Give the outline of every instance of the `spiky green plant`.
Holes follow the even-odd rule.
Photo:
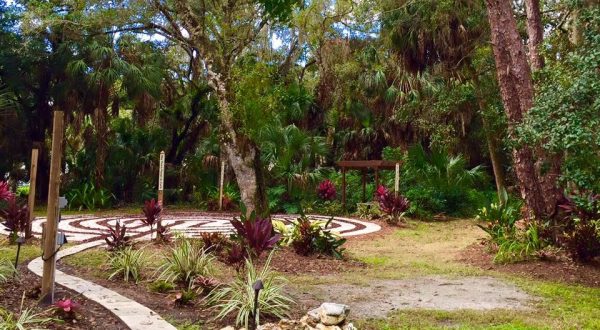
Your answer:
[[[35,328],[39,328],[39,326],[50,322],[54,320],[53,318],[44,318],[41,313],[34,313],[32,309],[29,308],[23,309],[24,301],[25,297],[25,293],[23,293],[21,301],[20,310],[18,316],[11,312],[7,310],[0,308],[0,329],[5,330],[22,330]]]
[[[124,281],[128,282],[130,278],[137,283],[141,277],[141,270],[145,267],[146,261],[145,255],[143,250],[136,250],[131,247],[128,247],[113,254],[110,259],[109,262],[110,267],[113,272],[109,275],[109,280],[117,276],[122,275]]]
[[[182,238],[178,243],[165,257],[165,262],[156,270],[159,274],[158,279],[169,282],[177,282],[186,284],[188,287],[192,285],[195,279],[200,276],[210,276],[213,271],[213,266],[215,258],[212,254],[204,250],[201,245],[194,244],[188,239]]]
[[[236,324],[248,328],[254,305],[254,293],[253,284],[260,279],[263,283],[263,289],[259,291],[258,304],[258,314],[269,315],[279,318],[285,318],[290,308],[290,305],[294,303],[292,299],[283,294],[283,289],[286,279],[273,273],[270,268],[270,263],[274,252],[271,252],[264,265],[262,270],[258,271],[250,258],[246,259],[246,270],[245,274],[241,273],[233,282],[228,285],[216,287],[208,296],[208,303],[220,312],[215,319],[222,319],[233,312],[237,313],[236,320]],[[256,315],[257,323],[260,317]]]
[[[3,283],[7,281],[13,276],[17,274],[17,271],[11,261],[7,259],[0,259],[0,283]]]

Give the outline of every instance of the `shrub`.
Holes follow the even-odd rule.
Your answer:
[[[54,320],[51,318],[42,318],[41,312],[40,314],[33,313],[33,309],[23,309],[23,301],[21,304],[21,309],[18,316],[0,307],[0,329],[5,330],[13,330],[36,329]]]
[[[153,227],[159,220],[160,213],[162,212],[162,206],[154,199],[144,202],[144,206],[142,210],[145,217],[141,220],[150,227],[150,233],[152,238],[153,231]]]
[[[594,221],[580,221],[574,225],[574,229],[564,234],[565,246],[572,259],[582,262],[588,262],[594,259],[595,257],[600,256],[600,220]]]
[[[11,199],[15,198],[14,197],[13,193],[10,190],[8,183],[3,181],[0,181],[0,201],[5,201]]]
[[[494,263],[504,263],[524,261],[533,257],[543,248],[544,244],[539,235],[539,230],[538,226],[534,224],[530,224],[525,231],[518,231],[498,238],[498,250],[494,259]]]
[[[169,292],[175,288],[175,286],[173,283],[162,280],[158,280],[153,282],[152,282],[149,287],[150,291],[154,292],[163,293]]]
[[[521,215],[520,211],[521,207],[521,203],[508,198],[506,191],[503,191],[503,196],[504,203],[493,203],[483,208],[479,209],[476,219],[485,223],[485,225],[478,224],[478,226],[487,233],[493,241],[497,241],[503,238],[514,234],[515,226],[516,221],[520,219]]]
[[[76,208],[80,210],[86,209],[92,211],[98,208],[104,208],[108,207],[115,196],[107,191],[106,189],[95,187],[93,183],[86,182],[79,186],[71,189],[65,194],[69,202],[69,209]]]
[[[4,219],[3,225],[11,232],[10,236],[11,242],[15,242],[19,234],[19,232],[23,232],[28,224],[29,214],[28,207],[26,203],[20,205],[15,197],[7,199],[7,208],[0,210],[0,218]]]
[[[247,257],[247,253],[243,246],[239,243],[232,243],[227,251],[225,262],[230,265],[234,265],[237,271],[243,266],[243,262]]]
[[[250,259],[246,259],[246,274],[240,273],[231,284],[215,288],[208,297],[208,303],[216,308],[220,310],[216,318],[221,320],[232,313],[236,313],[236,325],[248,328],[250,319],[254,305],[254,297],[255,293],[252,285],[259,279],[263,281],[263,289],[259,292],[258,301],[258,310],[260,314],[274,316],[280,319],[286,317],[293,300],[283,294],[283,289],[285,281],[283,277],[275,275],[270,269],[272,252],[267,259],[261,271],[259,273]]]
[[[254,212],[247,219],[242,213],[241,219],[234,218],[231,223],[236,231],[237,237],[243,245],[249,249],[253,257],[259,257],[266,250],[273,248],[279,240],[281,236],[278,234],[274,233],[272,222],[270,218],[257,218]]]
[[[173,236],[171,232],[169,227],[165,226],[162,225],[162,220],[158,219],[160,220],[157,223],[157,227],[156,234],[157,232],[156,239],[157,241],[161,243],[170,243],[172,240]]]
[[[328,230],[322,229],[328,227],[333,218],[324,224],[319,221],[310,221],[307,217],[303,215],[293,223],[293,229],[291,235],[291,245],[294,249],[296,253],[305,256],[316,253],[319,253],[332,256],[341,260],[344,249],[341,247],[346,241],[346,239],[339,237]]]
[[[105,238],[109,250],[112,251],[120,250],[130,245],[131,243],[131,237],[126,235],[127,228],[125,225],[121,225],[120,221],[118,219],[114,227],[108,227],[109,233]]]
[[[177,305],[181,306],[191,304],[192,301],[197,298],[197,293],[193,290],[189,289],[187,290],[183,290],[175,294],[173,301],[174,304]]]
[[[110,274],[109,279],[122,275],[124,281],[128,282],[130,278],[137,283],[141,277],[141,272],[145,265],[146,261],[143,250],[134,250],[131,246],[116,252],[116,253],[111,256],[109,263],[110,267],[113,272]]]
[[[189,288],[197,277],[202,276],[207,276],[211,275],[213,270],[214,256],[203,249],[200,245],[192,244],[190,240],[186,239],[181,239],[173,249],[165,257],[164,263],[158,268],[157,272],[159,272],[158,280],[163,280],[169,282],[175,282],[184,284]]]
[[[380,185],[376,191],[375,196],[379,204],[379,207],[382,212],[386,214],[386,218],[387,222],[393,224],[397,224],[403,217],[405,213],[409,207],[409,201],[403,196],[398,193],[392,193],[385,187]]]
[[[572,259],[581,262],[588,262],[600,255],[600,195],[591,194],[585,197],[575,196],[565,198],[565,202],[559,206],[564,223],[563,228],[562,241]]]
[[[331,180],[327,179],[326,179],[319,184],[317,188],[317,194],[319,198],[326,201],[335,200],[336,196],[336,189],[334,185]]]
[[[216,232],[209,233],[204,231],[201,235],[201,239],[203,243],[203,248],[207,251],[213,251],[217,253],[223,250],[227,243],[227,239],[222,233]]]

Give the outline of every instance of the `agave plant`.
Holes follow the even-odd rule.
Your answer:
[[[143,222],[150,227],[150,233],[152,239],[154,225],[159,221],[160,215],[162,211],[162,207],[154,198],[149,201],[145,201],[144,206],[142,210],[144,214],[145,218],[142,219]]]
[[[127,227],[121,224],[118,219],[114,228],[109,226],[109,234],[104,238],[107,244],[110,251],[120,250],[130,245],[131,243],[131,237],[126,235]]]
[[[242,217],[241,220],[235,218],[230,221],[236,231],[238,236],[244,245],[250,249],[254,257],[259,257],[266,250],[273,248],[281,238],[281,235],[274,232],[272,223],[270,218],[258,218],[253,214],[248,218]]]
[[[257,270],[251,259],[246,259],[246,272],[238,274],[237,278],[230,284],[225,286],[219,286],[210,293],[207,301],[214,308],[220,310],[216,318],[221,320],[232,313],[236,313],[236,324],[248,328],[251,316],[254,306],[254,298],[255,292],[253,285],[259,278],[263,283],[263,289],[259,291],[258,300],[258,310],[260,314],[274,316],[280,319],[285,318],[290,307],[295,302],[290,298],[283,294],[283,290],[285,282],[284,278],[273,273],[270,268],[270,264],[273,253],[270,253],[261,271]],[[259,320],[258,314],[255,319]]]

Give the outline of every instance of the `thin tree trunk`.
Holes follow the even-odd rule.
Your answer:
[[[486,0],[491,31],[493,48],[499,85],[504,107],[508,120],[509,136],[514,137],[514,129],[522,120],[524,114],[533,106],[533,88],[530,69],[527,60],[525,50],[518,32],[510,0]],[[528,207],[531,216],[542,219],[545,215],[544,201],[536,173],[535,164],[532,150],[527,146],[520,145],[513,150],[514,167],[519,183],[521,195]]]
[[[502,167],[502,163],[498,151],[498,139],[493,135],[487,122],[483,116],[482,118],[483,124],[485,132],[485,135],[491,162],[497,190],[498,198],[500,203],[504,203],[503,191],[505,191],[505,181],[504,172]],[[480,102],[480,107],[484,106]]]

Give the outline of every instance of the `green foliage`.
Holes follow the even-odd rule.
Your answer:
[[[18,274],[17,271],[14,266],[13,262],[12,262],[8,259],[3,258],[1,259],[0,260],[0,284],[1,284],[8,281],[9,280],[14,276]]]
[[[476,219],[485,223],[484,225],[477,224],[480,228],[490,235],[490,238],[494,241],[498,241],[504,237],[513,235],[515,230],[515,224],[521,217],[521,209],[522,203],[508,198],[508,195],[505,190],[503,192],[505,203],[492,203],[485,207],[479,209]]]
[[[149,289],[153,292],[161,293],[165,293],[175,289],[175,285],[172,283],[167,281],[161,280],[156,280],[149,285]]]
[[[195,279],[200,276],[210,276],[213,271],[213,266],[215,259],[211,253],[203,249],[201,245],[192,243],[190,239],[181,238],[165,257],[163,264],[157,270],[158,276],[158,280],[162,280],[168,282],[182,283],[188,287],[191,287]]]
[[[107,208],[115,198],[115,196],[105,189],[95,187],[94,183],[86,182],[79,186],[72,188],[66,193],[66,197],[69,203],[69,209],[88,210],[93,211],[99,208]]]
[[[494,262],[499,263],[506,263],[523,261],[531,258],[537,256],[537,252],[541,250],[545,245],[539,234],[539,230],[537,224],[530,224],[525,231],[518,231],[510,235],[501,236],[496,239],[498,246],[498,250],[494,258]]]
[[[595,257],[600,256],[600,220],[584,221],[576,220],[573,229],[565,233],[565,247],[573,259],[582,262],[588,262],[594,259]]]
[[[474,208],[472,191],[485,182],[486,177],[480,165],[467,170],[467,162],[462,155],[452,156],[445,151],[435,150],[428,153],[421,145],[417,144],[410,148],[403,166],[403,186],[408,187],[405,194],[413,206],[409,209],[409,214],[421,216],[436,213],[446,213],[450,215],[459,215],[471,212],[470,208]]]
[[[50,323],[54,319],[41,316],[42,313],[35,313],[30,309],[21,309],[20,313],[16,315],[0,307],[0,329],[5,330],[19,330],[32,329]]]
[[[216,287],[211,293],[208,298],[208,303],[220,311],[215,318],[222,319],[235,312],[236,316],[236,325],[248,328],[249,323],[254,305],[254,294],[253,284],[260,279],[263,283],[263,289],[259,292],[258,301],[258,310],[261,315],[267,315],[276,317],[279,319],[286,317],[293,300],[285,295],[283,291],[285,280],[284,278],[273,273],[270,269],[270,265],[273,253],[273,251],[267,259],[262,269],[258,271],[250,259],[246,259],[246,263],[245,272],[238,275],[233,282],[228,285]],[[257,315],[257,320],[261,317]]]
[[[292,223],[291,229],[281,221],[274,221],[273,225],[276,231],[282,236],[280,244],[284,246],[292,246],[297,254],[304,255],[308,255],[316,253],[332,256],[339,259],[343,259],[343,245],[347,240],[339,236],[326,229],[329,225],[333,218],[326,222],[320,221],[312,221],[305,215],[303,215]]]
[[[547,152],[560,155],[563,159],[562,170],[562,182],[564,187],[568,183],[572,187],[600,193],[600,82],[600,73],[597,69],[600,65],[600,9],[596,6],[586,6],[582,8],[573,8],[574,1],[570,7],[578,12],[579,22],[574,23],[583,27],[583,43],[573,50],[563,53],[550,61],[539,75],[539,85],[534,107],[528,112],[520,131],[521,142],[529,144],[540,143]]]
[[[117,251],[110,256],[109,265],[112,272],[109,276],[109,280],[117,276],[121,276],[125,282],[129,282],[130,279],[137,283],[141,278],[141,273],[147,262],[147,260],[143,250],[136,250],[131,246],[124,249]]]

